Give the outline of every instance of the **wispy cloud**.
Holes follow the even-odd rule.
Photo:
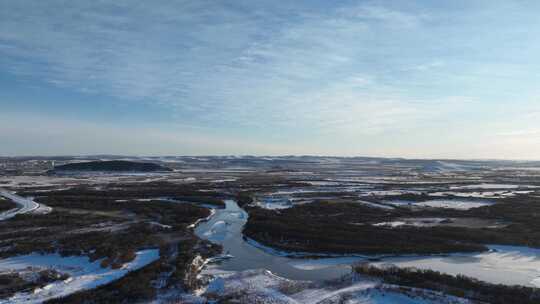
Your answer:
[[[372,64],[376,32],[392,27],[393,31],[420,26],[424,17],[380,7],[362,5],[308,13],[297,11],[288,16],[278,5],[264,5],[259,11],[240,3],[236,6],[204,1],[196,2],[183,1],[175,4],[116,2],[74,2],[67,4],[54,2],[44,3],[37,2],[5,3],[0,16],[1,65],[12,73],[21,76],[36,77],[57,86],[108,95],[139,102],[147,102],[170,107],[181,116],[197,124],[282,125],[295,125],[322,127],[348,123],[360,126],[353,117],[362,117],[367,125],[390,126],[389,121],[415,111],[414,105],[379,86]]]
[[[312,143],[320,141],[322,136],[343,138],[343,144],[359,137],[383,135],[409,142],[420,132],[436,128],[448,133],[444,125],[456,121],[472,124],[476,119],[486,119],[486,110],[504,102],[521,102],[524,109],[528,108],[534,94],[531,89],[540,79],[537,72],[540,62],[528,60],[540,50],[538,35],[530,35],[527,29],[540,24],[529,17],[533,10],[525,10],[513,5],[465,5],[455,10],[417,2],[404,4],[374,1],[360,2],[295,1],[288,3],[277,1],[177,1],[173,2],[93,1],[22,1],[0,2],[0,68],[11,77],[31,83],[46,83],[53,88],[74,90],[88,95],[167,108],[178,123],[207,129],[207,133],[224,130],[236,137],[259,135],[286,141],[301,137]],[[534,24],[516,23],[517,19],[529,20]],[[527,41],[527,48],[523,48],[520,41]],[[515,15],[506,15],[510,9]]]

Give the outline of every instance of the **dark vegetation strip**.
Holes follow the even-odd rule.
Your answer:
[[[18,205],[10,200],[0,197],[0,213],[9,210],[14,209],[18,207]]]
[[[114,160],[110,161],[97,161],[83,162],[71,163],[54,167],[54,169],[49,171],[49,173],[65,173],[83,171],[125,172],[149,172],[172,171],[172,169],[153,163],[145,162],[137,162],[118,160]]]
[[[285,250],[330,253],[392,254],[415,253],[425,254],[436,253],[482,251],[486,249],[483,245],[476,244],[460,239],[452,239],[436,233],[428,233],[424,228],[414,228],[396,229],[372,226],[366,223],[388,220],[389,216],[394,216],[386,210],[368,207],[353,203],[316,202],[311,204],[302,205],[287,209],[279,210],[270,210],[254,207],[248,207],[249,218],[244,230],[245,235],[262,243]]]
[[[245,235],[263,244],[285,250],[332,253],[400,254],[409,253],[427,254],[432,253],[465,252],[486,250],[485,244],[494,244],[517,245],[540,248],[540,199],[523,195],[511,198],[500,199],[497,204],[466,210],[455,210],[439,208],[428,208],[420,210],[411,210],[407,208],[397,208],[390,210],[370,207],[354,203],[341,203],[321,201],[280,210],[268,210],[256,207],[247,207],[249,218],[244,230]],[[404,226],[397,228],[373,226],[374,223],[391,221],[402,217],[482,218],[506,222],[510,224],[496,229],[440,226],[430,227],[420,227]]]
[[[242,191],[237,194],[236,197],[237,204],[242,208],[252,203],[253,201],[253,197],[254,193],[246,191]]]
[[[68,279],[69,275],[63,274],[51,269],[47,269],[36,272],[32,274],[32,279],[27,278],[23,278],[20,274],[16,273],[4,273],[0,274],[0,299],[7,298],[12,296],[18,292],[30,292],[37,288],[40,288],[46,285],[55,281]]]
[[[226,197],[221,193],[213,191],[200,191],[196,186],[186,185],[181,186],[164,182],[155,182],[157,183],[139,184],[111,184],[101,189],[95,189],[88,187],[76,187],[65,190],[45,192],[36,192],[28,191],[19,193],[23,196],[32,196],[42,200],[44,204],[60,204],[65,201],[72,201],[74,197],[88,203],[83,208],[93,209],[92,204],[99,201],[112,202],[118,200],[153,199],[154,198],[167,198],[215,205],[218,207],[224,207],[223,199]]]

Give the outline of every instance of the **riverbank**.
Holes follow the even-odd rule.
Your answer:
[[[470,253],[466,252],[431,255],[385,255],[309,256],[310,253],[281,251],[271,247],[267,247],[250,240],[241,233],[248,220],[248,214],[232,200],[225,200],[226,209],[217,209],[215,214],[207,221],[202,223],[196,228],[195,232],[199,237],[207,239],[223,246],[224,253],[228,254],[233,257],[216,264],[211,264],[206,267],[209,272],[222,271],[243,271],[257,269],[266,269],[274,274],[287,279],[321,282],[337,279],[351,273],[351,266],[359,262],[369,261],[378,265],[395,263],[410,267],[422,267],[452,274],[461,274],[484,280],[491,283],[498,284],[519,285],[535,287],[540,280],[540,263],[537,259],[540,254],[540,250],[525,247],[492,245],[487,246],[485,251]]]

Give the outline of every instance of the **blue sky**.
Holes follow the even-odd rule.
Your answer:
[[[540,6],[538,1],[141,1],[8,1],[0,1],[0,155],[73,154],[109,153],[150,155],[233,154],[275,155],[286,154],[395,156],[431,158],[496,158],[539,159],[540,150],[540,20],[537,16]]]

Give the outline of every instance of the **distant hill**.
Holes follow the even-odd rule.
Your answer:
[[[48,172],[52,173],[84,172],[155,172],[172,171],[172,169],[153,163],[138,162],[115,160],[111,161],[96,161],[73,163],[57,166]]]

